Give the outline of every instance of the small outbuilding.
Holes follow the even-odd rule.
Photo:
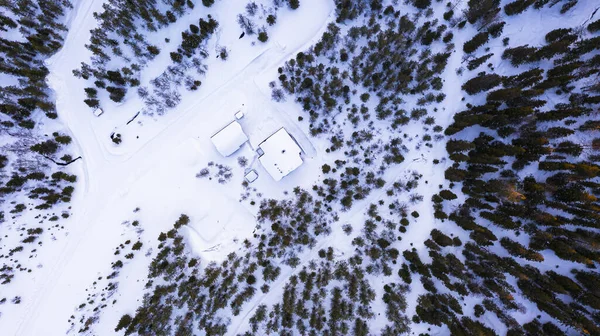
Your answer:
[[[258,173],[253,169],[252,169],[245,174],[245,179],[248,183],[252,183],[258,179]]]
[[[229,156],[238,150],[248,139],[241,126],[237,121],[233,121],[211,137],[211,140],[218,151],[222,155],[226,157]]]
[[[283,128],[281,128],[258,146],[259,160],[265,169],[272,177],[275,181],[279,181],[284,177],[302,165],[303,161],[301,157],[302,150],[290,134]]]

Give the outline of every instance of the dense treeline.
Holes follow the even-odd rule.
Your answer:
[[[34,118],[43,113],[47,118],[53,119],[57,118],[53,95],[46,82],[48,71],[43,62],[61,47],[66,28],[61,22],[65,13],[72,5],[67,1],[21,1],[14,3],[1,4],[0,23],[0,29],[6,33],[0,39],[0,72],[3,76],[15,78],[18,84],[0,87],[0,130],[3,136],[9,137],[0,154],[0,195],[4,201],[9,194],[27,191],[29,198],[42,200],[36,208],[46,209],[61,201],[68,202],[74,187],[64,185],[75,181],[75,177],[59,171],[46,171],[51,161],[62,165],[69,163],[74,159],[69,155],[64,153],[64,148],[72,142],[68,135],[56,132],[44,140],[36,130]],[[0,222],[5,214],[0,211]],[[15,213],[25,210],[20,208]],[[9,84],[15,80],[8,80]]]
[[[37,209],[46,209],[61,201],[68,202],[74,187],[63,184],[75,182],[75,177],[59,171],[44,171],[52,161],[62,164],[70,163],[73,159],[70,155],[64,153],[64,147],[71,143],[71,138],[67,135],[56,132],[44,140],[34,129],[35,125],[34,118],[41,113],[51,119],[57,118],[53,95],[46,82],[48,71],[43,62],[61,47],[66,28],[61,22],[65,13],[72,5],[67,1],[42,1],[36,2],[27,0],[1,5],[0,20],[0,29],[6,33],[0,39],[0,72],[3,76],[16,78],[18,84],[0,87],[0,128],[2,135],[10,138],[0,154],[0,194],[3,200],[10,194],[29,190],[29,198],[44,201],[37,205]],[[4,215],[0,210],[0,222]],[[60,152],[64,154],[58,159]],[[9,35],[16,38],[8,39]]]
[[[205,18],[200,18],[197,24],[191,24],[187,30],[181,32],[182,43],[169,53],[172,63],[161,75],[151,81],[152,88],[140,85],[141,70],[161,52],[160,48],[148,41],[148,35],[166,28],[195,6],[192,0],[167,0],[155,1],[139,0],[133,1],[111,0],[103,8],[102,13],[94,13],[94,17],[99,21],[99,26],[91,31],[90,43],[85,46],[93,53],[91,64],[83,63],[80,68],[73,71],[74,75],[93,82],[94,86],[85,88],[86,98],[85,103],[92,108],[99,108],[101,99],[99,90],[105,90],[111,100],[118,103],[124,100],[130,88],[136,88],[138,94],[146,103],[145,113],[152,114],[157,113],[161,114],[177,105],[181,98],[177,88],[183,84],[187,90],[197,90],[202,83],[197,77],[206,71],[206,66],[201,63],[208,55],[203,46],[217,28],[218,22],[209,15]],[[187,73],[189,69],[195,69],[196,76]],[[202,2],[207,7],[213,4]],[[165,42],[169,42],[171,38],[166,38]]]
[[[402,94],[419,96],[418,105],[423,106],[442,102],[446,96],[440,92],[443,84],[440,75],[445,68],[449,55],[444,48],[435,54],[431,51],[439,48],[419,48],[443,40],[447,44],[446,48],[451,48],[451,35],[444,34],[448,28],[445,24],[440,24],[437,19],[429,21],[419,16],[403,15],[392,9],[383,10],[385,24],[377,22],[377,15],[382,11],[372,11],[365,25],[354,25],[342,31],[338,25],[331,23],[319,42],[307,51],[299,53],[283,67],[279,69],[281,86],[289,93],[295,95],[297,100],[308,113],[310,118],[311,135],[331,133],[335,116],[343,113],[349,121],[357,127],[360,123],[374,119],[389,121],[394,128],[408,123],[411,118],[418,119],[427,114],[427,110],[423,108],[407,112]],[[375,100],[377,104],[373,112],[369,111],[369,100]],[[338,19],[344,13],[344,9],[339,9]],[[357,103],[355,96],[360,98]]]
[[[0,31],[4,32],[0,38],[0,51],[2,58],[0,65],[0,72],[6,75],[15,77],[19,79],[19,85],[3,86],[0,112],[9,119],[3,118],[2,127],[6,129],[17,127],[32,130],[35,124],[31,117],[34,111],[42,110],[46,116],[53,119],[57,116],[50,92],[45,81],[48,70],[44,64],[44,60],[54,53],[61,47],[66,28],[61,22],[62,17],[71,5],[67,0],[46,1],[24,1],[2,4],[0,15]],[[15,39],[8,38],[13,35]],[[22,35],[22,39],[16,37]]]
[[[344,262],[333,262],[324,258],[318,263],[311,264],[310,268],[304,266],[298,274],[290,277],[288,282],[283,289],[281,300],[270,309],[265,304],[258,306],[250,320],[250,330],[242,335],[252,335],[259,331],[281,335],[293,335],[297,333],[312,335],[368,335],[370,330],[368,323],[374,316],[371,306],[375,298],[375,294],[359,267],[351,266]]]
[[[561,335],[565,327],[587,335],[599,334],[598,293],[588,285],[600,279],[595,269],[600,261],[597,230],[600,217],[598,205],[600,167],[598,163],[600,157],[593,132],[597,127],[593,116],[600,105],[600,90],[595,83],[600,71],[600,41],[592,22],[586,32],[574,27],[555,29],[547,33],[542,46],[524,45],[507,47],[500,57],[520,70],[514,75],[504,76],[491,72],[481,72],[465,82],[462,88],[468,95],[484,95],[484,103],[474,106],[467,103],[467,109],[456,114],[445,134],[451,137],[446,148],[453,165],[446,170],[446,177],[467,199],[460,205],[439,194],[436,218],[449,218],[473,239],[462,250],[464,263],[455,258],[451,249],[445,248],[436,239],[429,252],[433,262],[419,269],[427,269],[448,288],[463,295],[482,294],[485,298],[479,306],[480,316],[486,311],[493,313],[507,326],[509,335],[532,335],[540,332]],[[555,320],[542,325],[537,319],[520,326],[510,315],[510,310],[521,310],[516,295],[529,300]],[[548,2],[514,1],[503,8],[508,15],[518,14],[529,6],[542,7]],[[565,262],[555,272],[537,269],[547,254],[554,254]],[[444,203],[453,203],[459,207],[448,215],[442,210],[452,208]],[[569,1],[562,6],[561,13],[575,5],[578,1]],[[505,250],[511,257],[501,257],[492,251]],[[443,322],[451,328],[457,323],[453,318]],[[516,279],[516,287],[510,284],[506,275]],[[469,70],[473,70],[479,65],[469,62]],[[418,314],[420,320],[427,321],[427,315]],[[491,56],[483,55],[484,61],[471,61],[481,64]],[[476,126],[478,135],[471,135]]]
[[[34,271],[25,266],[21,258],[32,251],[40,249],[48,236],[45,231],[58,230],[57,220],[71,216],[67,210],[56,213],[57,206],[71,201],[77,176],[67,173],[62,167],[76,161],[68,152],[72,141],[70,136],[59,130],[61,126],[49,120],[58,118],[54,101],[54,94],[47,84],[46,77],[50,73],[44,62],[61,48],[67,29],[63,23],[66,14],[72,7],[68,0],[20,0],[0,2],[0,202],[0,226],[4,230],[2,234],[2,265],[0,269],[0,284],[5,285],[17,280],[20,273],[28,273]],[[30,226],[25,230],[24,223],[18,223],[20,216],[31,211],[36,213],[36,223],[26,223]],[[53,128],[43,128],[48,134],[43,134],[39,125],[54,124]],[[3,295],[23,294],[6,290]],[[21,302],[21,296],[16,296],[14,302]],[[4,302],[8,299],[3,296],[0,301]],[[35,258],[33,252],[28,258]]]
[[[392,6],[384,7],[375,0],[371,6],[342,1],[336,1],[337,23],[330,23],[319,41],[305,52],[300,52],[283,66],[278,69],[281,88],[272,82],[274,100],[282,100],[285,92],[293,96],[307,114],[310,133],[314,136],[326,136],[331,142],[328,153],[342,150],[346,160],[336,160],[334,165],[325,165],[323,172],[329,177],[323,181],[325,186],[316,188],[317,192],[328,201],[339,200],[345,210],[350,208],[355,201],[367,198],[371,189],[384,187],[385,181],[380,177],[388,166],[402,163],[407,150],[399,129],[412,121],[422,121],[432,133],[423,137],[425,144],[431,147],[431,139],[440,140],[442,127],[435,124],[435,118],[429,114],[438,110],[446,96],[441,92],[444,83],[440,77],[446,66],[452,44],[452,33],[447,32],[448,26],[422,12],[415,15],[403,14]],[[343,126],[347,121],[356,129],[351,132]],[[365,19],[351,21],[360,15]],[[416,99],[416,106],[407,101]],[[373,167],[378,170],[364,169]]]
[[[91,31],[90,43],[85,46],[93,53],[91,66],[86,63],[82,63],[82,68],[74,71],[75,75],[84,79],[96,78],[94,83],[96,87],[107,91],[111,100],[121,103],[129,87],[139,87],[139,72],[145,64],[161,52],[158,48],[147,41],[144,31],[153,32],[176,21],[178,17],[184,14],[187,7],[193,5],[192,1],[178,0],[169,0],[153,1],[141,0],[133,1],[111,0],[104,7],[102,13],[94,13],[94,17],[99,21],[99,26]],[[85,102],[92,108],[100,107],[96,88],[90,87],[85,90],[88,98]],[[121,67],[109,65],[113,55],[123,60],[129,66]]]

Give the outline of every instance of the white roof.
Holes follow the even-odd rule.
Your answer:
[[[210,138],[218,151],[224,156],[228,156],[232,154],[240,148],[248,139],[246,135],[243,131],[241,125],[237,121],[233,121]]]
[[[246,181],[250,183],[254,182],[258,177],[259,177],[257,173],[254,169],[250,171],[245,175],[245,177]]]
[[[258,158],[268,173],[274,178],[277,182],[304,163],[300,155],[301,149],[292,137],[287,132],[284,128],[281,128],[259,145],[259,148],[263,150],[264,154]]]

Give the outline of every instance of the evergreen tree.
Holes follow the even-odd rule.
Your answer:
[[[473,78],[469,80],[463,84],[462,89],[466,91],[469,94],[475,94],[480,92],[487,91],[492,88],[498,86],[501,82],[501,77],[496,74],[487,74],[483,72],[477,75],[479,76]]]
[[[299,8],[300,4],[300,1],[298,0],[288,0],[289,7],[294,10],[298,8]]]
[[[470,40],[464,43],[463,50],[466,53],[472,53],[489,40],[489,34],[486,30],[486,32],[482,32],[477,34]]]

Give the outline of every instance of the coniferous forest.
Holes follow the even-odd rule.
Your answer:
[[[3,234],[1,255],[3,260],[0,270],[0,284],[7,285],[32,271],[30,267],[22,265],[19,258],[26,258],[29,249],[22,246],[41,244],[43,233],[59,221],[70,216],[68,206],[75,188],[77,176],[64,168],[79,159],[71,147],[72,139],[66,129],[54,121],[58,118],[52,90],[47,85],[48,70],[44,62],[61,48],[67,28],[63,23],[65,15],[73,8],[68,0],[42,1],[1,2],[0,21],[0,134],[2,140],[0,147],[0,224],[9,229],[20,226],[17,218],[28,213],[37,215],[38,220],[25,230],[27,235]],[[47,125],[45,134],[40,131],[41,125]],[[61,231],[58,225],[53,231]]]

